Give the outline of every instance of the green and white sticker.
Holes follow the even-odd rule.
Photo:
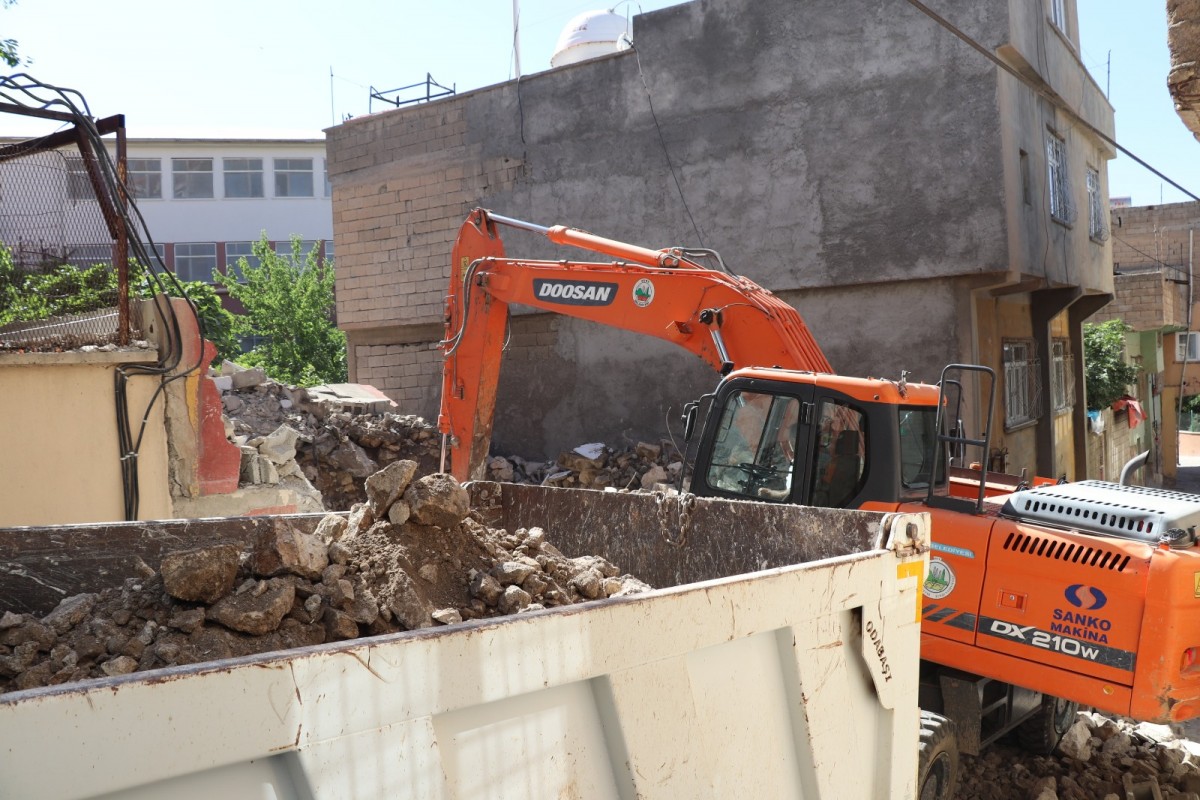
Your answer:
[[[927,575],[923,585],[923,593],[925,597],[932,599],[940,599],[945,597],[953,591],[956,581],[956,576],[951,566],[940,557],[933,557],[930,561]]]

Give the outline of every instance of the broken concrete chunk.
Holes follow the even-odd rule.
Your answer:
[[[666,482],[670,479],[667,471],[662,467],[656,464],[649,469],[640,479],[640,485],[645,490],[652,490],[656,484]]]
[[[469,585],[470,596],[480,599],[489,606],[497,606],[504,589],[498,580],[490,574],[482,572],[476,572],[472,575]]]
[[[529,594],[518,586],[514,585],[510,585],[505,588],[499,602],[499,607],[502,612],[506,614],[514,614],[519,612],[530,605],[532,599]]]
[[[232,389],[237,390],[257,386],[266,382],[266,376],[265,371],[260,368],[253,368],[233,372],[231,376]]]
[[[375,523],[375,516],[369,504],[365,503],[361,503],[355,505],[351,510],[343,536],[354,536],[369,529]]]
[[[416,473],[418,466],[413,460],[398,460],[368,477],[365,482],[365,489],[370,505],[377,518],[381,518],[386,514],[393,503],[403,495]]]
[[[407,502],[403,500],[396,500],[388,510],[387,515],[388,520],[394,525],[403,525],[411,516],[411,509]]]
[[[324,623],[326,631],[327,640],[331,641],[355,638],[359,636],[359,630],[358,625],[348,613],[332,608],[327,608],[324,615]]]
[[[329,514],[321,520],[314,532],[315,537],[328,544],[335,542],[341,538],[346,529],[348,522],[347,517],[343,514]]]
[[[212,603],[229,593],[232,589],[236,578],[240,557],[240,550],[235,545],[220,545],[169,554],[162,559],[161,570],[165,590],[174,598],[190,602]]]
[[[270,529],[259,531],[249,563],[255,574],[266,577],[288,573],[318,581],[329,562],[327,548],[323,541],[314,535],[303,533],[281,523]]]
[[[112,677],[129,674],[135,671],[138,666],[138,661],[130,656],[124,655],[105,662],[100,667],[106,675]]]
[[[6,611],[0,619],[0,631],[15,627],[21,624],[25,619],[25,615],[20,614],[10,611]]]
[[[205,619],[205,610],[200,608],[195,609],[181,610],[170,617],[167,622],[168,626],[176,629],[186,634],[190,634],[202,626]]]
[[[257,448],[258,452],[276,465],[282,465],[295,460],[296,456],[296,445],[299,438],[299,432],[287,425],[281,425],[265,437]]]
[[[1086,722],[1078,719],[1063,737],[1059,744],[1057,749],[1061,754],[1079,761],[1089,761],[1094,753],[1091,744],[1091,732]]]
[[[497,457],[489,460],[488,465],[489,477],[493,480],[501,482],[510,482],[514,480],[515,474],[514,468],[512,462],[502,457]]]
[[[638,457],[650,461],[655,461],[660,457],[662,450],[661,446],[644,442],[638,442],[635,446],[634,451]]]
[[[434,621],[440,624],[447,625],[456,624],[464,621],[461,614],[456,608],[447,608],[434,611],[431,616]]]
[[[98,594],[86,593],[64,598],[56,608],[43,618],[42,623],[52,628],[57,634],[62,635],[85,619],[93,611],[98,599]]]
[[[596,599],[603,596],[603,576],[594,569],[589,568],[581,571],[571,578],[569,585],[585,597],[589,599]]]
[[[411,509],[411,519],[419,524],[447,528],[454,528],[466,517],[470,510],[470,497],[466,490],[462,488],[454,477],[445,473],[435,473],[415,480],[404,493],[404,500]]]
[[[492,570],[492,575],[504,586],[523,583],[530,575],[536,571],[538,567],[515,561],[507,561],[496,564]]]
[[[227,596],[211,607],[206,615],[209,620],[217,622],[229,629],[252,635],[263,635],[277,629],[284,617],[292,608],[295,598],[295,587],[292,582],[279,578],[273,578],[267,581],[265,590],[257,596],[252,592]]]

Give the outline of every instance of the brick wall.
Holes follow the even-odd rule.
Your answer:
[[[1200,203],[1188,202],[1153,206],[1145,206],[1113,209],[1111,213],[1111,228],[1114,270],[1157,266],[1163,264],[1175,267],[1187,267],[1189,255],[1189,229],[1200,226]]]
[[[349,331],[399,324],[409,325],[441,322],[451,246],[467,213],[486,192],[510,187],[522,172],[520,164],[510,157],[480,158],[479,152],[469,154],[463,138],[467,128],[462,104],[443,103],[408,109],[402,114],[383,114],[350,121],[330,132],[329,171],[333,185],[334,229],[338,268],[337,312],[340,327]]]
[[[1159,268],[1151,271],[1120,275],[1115,277],[1115,297],[1110,303],[1090,318],[1089,322],[1098,323],[1117,318],[1122,319],[1136,331],[1147,331],[1158,330],[1166,326],[1186,327],[1186,286],[1172,281],[1178,280],[1178,273]]]
[[[442,357],[437,343],[418,343],[420,344],[354,345],[352,357],[358,368],[354,380],[376,387],[398,403],[400,413],[427,415],[432,403],[434,408],[439,397]]]

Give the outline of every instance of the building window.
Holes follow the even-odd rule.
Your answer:
[[[313,159],[309,158],[274,158],[275,197],[314,197],[313,172]]]
[[[1181,362],[1185,361],[1190,362],[1200,362],[1200,333],[1192,332],[1182,332],[1176,334],[1176,361]]]
[[[111,265],[113,261],[113,246],[110,242],[100,244],[85,244],[69,246],[66,255],[66,262],[79,269],[86,269],[99,264]]]
[[[1005,427],[1011,429],[1032,422],[1040,416],[1039,399],[1040,395],[1037,384],[1038,362],[1034,355],[1036,350],[1032,340],[1010,340],[1003,343],[1003,367],[1005,387]]]
[[[128,158],[127,166],[128,187],[135,199],[162,199],[162,179],[161,158]]]
[[[1056,339],[1051,343],[1052,355],[1052,390],[1053,408],[1056,413],[1062,413],[1068,411],[1073,407],[1075,400],[1074,370],[1073,357],[1070,352],[1068,340]]]
[[[324,260],[331,263],[334,259],[335,249],[333,239],[328,239],[324,241]]]
[[[226,274],[234,275],[239,282],[244,282],[245,279],[241,269],[240,260],[244,258],[249,267],[258,267],[260,263],[259,259],[253,252],[254,242],[226,242],[225,251]]]
[[[66,156],[67,174],[67,189],[68,199],[75,201],[82,201],[95,200],[94,189],[87,171],[83,156]]]
[[[1066,4],[1067,0],[1050,0],[1050,18],[1053,24],[1063,33],[1067,33],[1067,21]]]
[[[1051,218],[1068,225],[1071,221],[1065,140],[1053,133],[1048,131],[1046,142],[1050,207]]]
[[[181,158],[172,160],[173,184],[173,197],[177,199],[208,198],[213,198],[213,160],[209,158],[198,158],[190,159]]]
[[[201,281],[207,283],[213,283],[212,275],[217,266],[216,243],[178,243],[174,249],[175,255],[174,262],[176,275],[180,281]]]
[[[302,269],[306,266],[308,255],[318,248],[319,240],[302,240],[296,258],[296,265]],[[274,248],[278,254],[289,258],[293,253],[291,241],[277,241]]]
[[[252,158],[225,158],[223,164],[225,198],[264,198],[263,169],[262,159]]]
[[[326,158],[323,161],[324,187],[324,197],[330,198],[332,196],[331,185],[329,178],[328,167],[328,162]]]
[[[1031,181],[1029,169],[1029,159],[1027,151],[1021,150],[1019,154],[1021,184],[1022,198],[1025,205],[1032,206],[1032,198]]]
[[[1091,239],[1101,242],[1108,236],[1105,224],[1105,215],[1101,196],[1099,171],[1090,167],[1087,170],[1087,188],[1089,207],[1089,235]]]

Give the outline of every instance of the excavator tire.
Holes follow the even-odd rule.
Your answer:
[[[920,729],[917,789],[920,800],[952,800],[955,794],[958,777],[959,759],[956,730],[953,721],[932,712],[922,711],[920,715]]]
[[[1078,709],[1078,703],[1044,694],[1040,710],[1015,729],[1015,738],[1022,749],[1035,754],[1047,755],[1053,752],[1062,738],[1074,723]]]

